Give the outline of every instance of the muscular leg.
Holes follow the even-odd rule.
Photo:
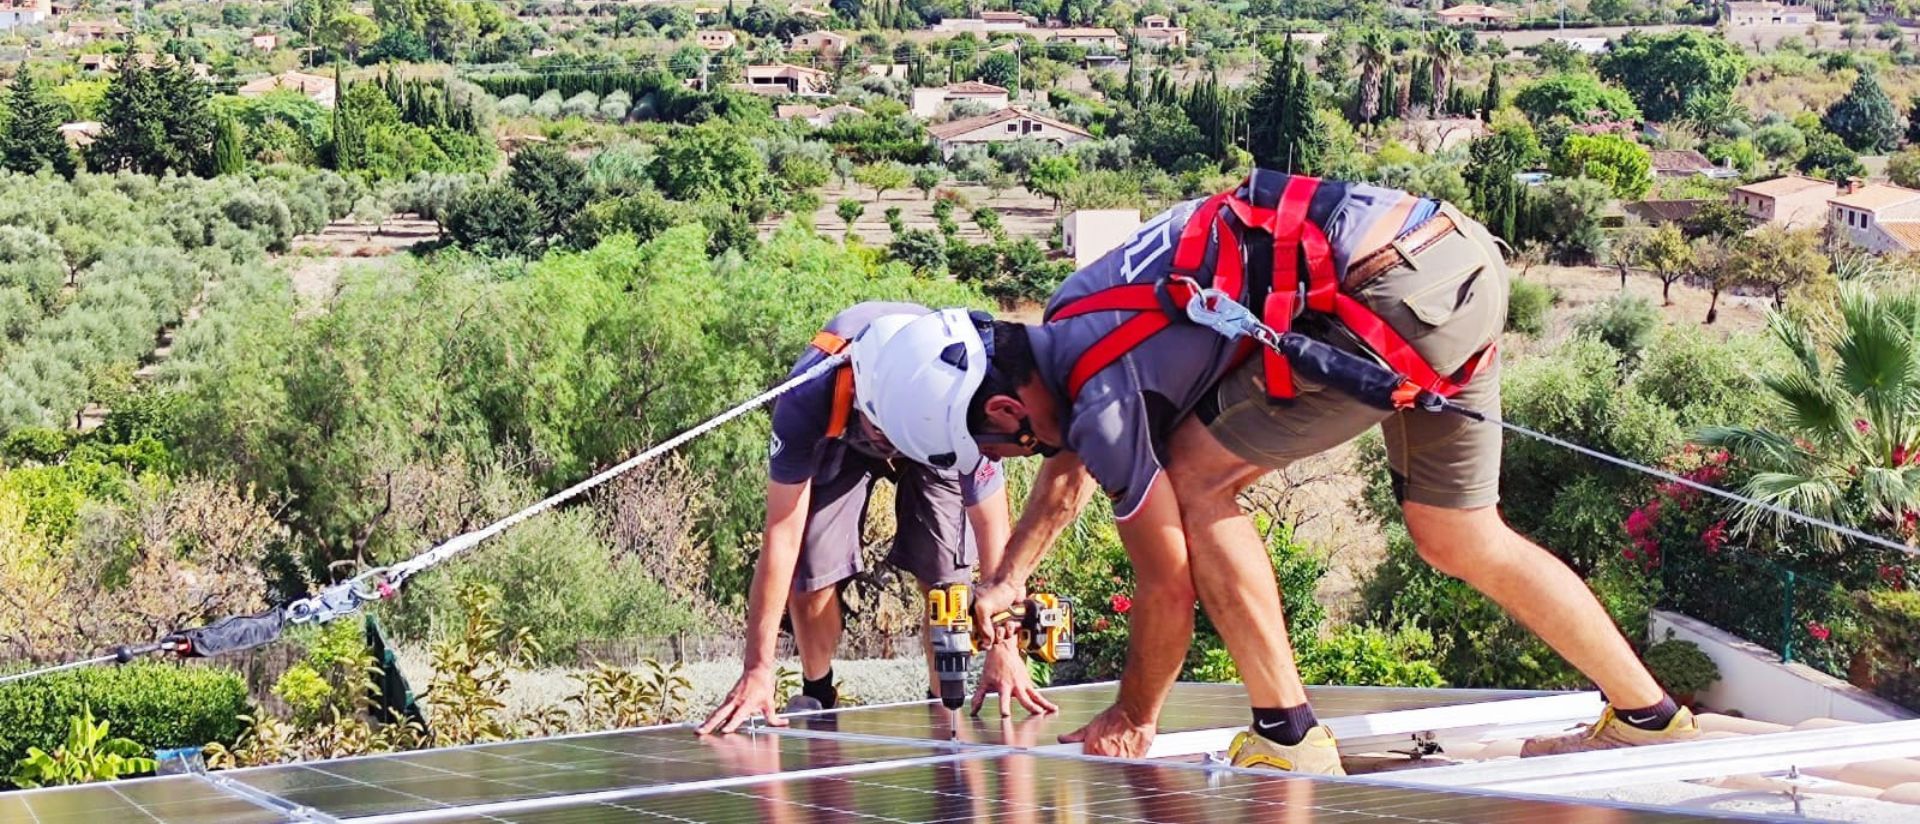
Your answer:
[[[1173,435],[1171,454],[1176,456],[1167,472],[1179,502],[1191,560],[1192,578],[1202,604],[1226,644],[1255,707],[1295,707],[1307,702],[1284,622],[1281,598],[1263,540],[1236,500],[1237,493],[1268,471],[1245,462],[1223,447],[1196,417],[1187,419]]]
[[[842,620],[835,586],[826,586],[811,592],[793,592],[789,600],[789,611],[796,647],[801,659],[803,679],[817,679],[825,676],[831,668],[842,631]]]
[[[1461,579],[1496,602],[1599,686],[1615,707],[1646,707],[1661,701],[1664,695],[1597,599],[1575,573],[1547,551],[1512,530],[1493,507],[1464,510],[1447,509],[1408,502],[1404,507],[1406,524],[1421,556],[1440,572]]]

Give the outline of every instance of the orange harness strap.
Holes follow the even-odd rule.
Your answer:
[[[836,439],[843,436],[849,424],[854,403],[854,386],[851,366],[843,366],[835,371],[832,405],[826,435],[830,439]],[[809,345],[829,356],[836,355],[845,350],[849,344],[848,340],[828,331],[821,331],[815,335]]]

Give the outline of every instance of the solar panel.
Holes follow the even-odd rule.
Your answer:
[[[696,738],[689,728],[677,727],[406,753],[237,771],[225,775],[248,787],[331,816],[343,817],[403,813],[515,800],[688,783],[928,756],[939,751],[919,746],[751,735]]]
[[[162,824],[248,824],[283,821],[282,816],[223,791],[196,777],[171,776],[28,792],[0,794],[0,821],[48,824],[107,824],[111,822],[158,822]]]
[[[1031,717],[1016,707],[1011,724],[1003,724],[992,698],[977,719],[964,709],[956,729],[952,715],[936,702],[847,709],[831,713],[792,718],[793,725],[801,729],[941,741],[955,738],[964,742],[1028,746],[1054,744],[1059,734],[1074,730],[1111,705],[1117,693],[1117,684],[1106,683],[1042,690],[1060,709],[1060,713]],[[1324,718],[1532,697],[1550,694],[1530,691],[1376,688],[1369,687],[1308,686],[1308,694],[1317,714]],[[1164,733],[1242,726],[1250,721],[1248,700],[1243,685],[1234,684],[1177,683],[1160,717],[1160,731]]]
[[[313,820],[526,822],[621,821],[744,822],[882,821],[897,824],[970,821],[1221,822],[1243,820],[1419,823],[1501,821],[1614,824],[1708,820],[1697,815],[1565,801],[1221,770],[1163,762],[1090,759],[1074,755],[1010,752],[997,744],[1048,744],[1110,704],[1116,687],[1108,684],[1048,690],[1063,712],[1057,716],[963,719],[961,743],[946,743],[947,712],[934,703],[859,708],[795,719],[795,728],[701,739],[684,726],[580,735],[232,771],[209,777],[180,776],[0,795],[0,821],[36,821],[45,824],[256,822],[283,820],[273,808],[307,811]],[[1317,710],[1328,717],[1535,697],[1533,692],[1310,687]],[[1241,725],[1246,719],[1244,691],[1235,685],[1181,684],[1170,698],[1163,731],[1180,732]]]
[[[1710,821],[1713,817],[1583,803],[1408,789],[1358,783],[1202,770],[1147,763],[1084,760],[1037,755],[981,754],[975,757],[869,772],[762,781],[745,786],[652,795],[594,803],[479,808],[436,820],[558,824],[578,822],[711,822],[718,824],[872,821],[910,824],[999,821],[1045,824],[1052,822],[1187,822],[1274,821],[1322,824],[1478,824],[1491,821],[1548,824],[1629,824]]]

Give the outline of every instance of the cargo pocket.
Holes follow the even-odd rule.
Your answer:
[[[1475,264],[1449,274],[1444,275],[1404,298],[1403,302],[1415,317],[1431,328],[1445,325],[1457,315],[1464,313],[1475,298],[1479,276],[1485,268],[1483,264]]]
[[[1454,370],[1497,336],[1504,319],[1504,281],[1482,244],[1456,230],[1418,255],[1412,266],[1396,270],[1379,279],[1380,290],[1369,303],[1442,375]]]

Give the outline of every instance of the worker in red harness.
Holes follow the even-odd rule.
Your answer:
[[[997,565],[1010,526],[1004,481],[995,462],[975,462],[963,474],[949,466],[935,468],[901,459],[895,447],[871,424],[875,411],[896,394],[877,390],[912,378],[888,374],[879,360],[887,345],[913,350],[913,335],[899,335],[911,320],[930,314],[926,307],[905,303],[866,302],[852,307],[833,318],[797,361],[791,374],[796,376],[851,345],[851,364],[801,386],[776,400],[773,410],[764,544],[749,589],[744,673],[699,732],[731,732],[757,714],[776,725],[784,724],[775,707],[775,649],[782,612],[788,615],[802,665],[802,687],[784,709],[790,712],[834,708],[838,697],[831,666],[842,631],[839,588],[862,569],[861,534],[874,482],[886,478],[896,485],[895,508],[898,527],[887,563],[915,577],[923,592],[930,586],[970,580],[976,567]],[[1010,644],[989,652],[974,703],[977,712],[987,691],[1000,693],[1002,715],[1016,701],[1035,713],[1055,709],[1034,687],[1023,661]],[[939,686],[929,653],[929,689]]]
[[[967,470],[987,456],[1047,455],[1000,566],[986,570],[975,607],[988,614],[1014,603],[1042,555],[1078,514],[1097,483],[1110,498],[1137,579],[1126,664],[1117,703],[1063,741],[1083,741],[1091,753],[1136,757],[1149,748],[1160,708],[1188,653],[1196,596],[1225,641],[1252,700],[1253,722],[1231,747],[1233,763],[1316,773],[1342,773],[1334,739],[1309,707],[1285,629],[1280,596],[1263,540],[1235,497],[1261,476],[1380,427],[1407,527],[1423,559],[1493,598],[1600,686],[1612,703],[1599,722],[1579,734],[1527,742],[1529,755],[1694,738],[1694,720],[1662,691],[1577,574],[1507,526],[1497,511],[1501,434],[1496,426],[1410,407],[1424,393],[1497,416],[1501,369],[1494,345],[1505,320],[1509,276],[1494,237],[1450,205],[1379,187],[1257,171],[1235,191],[1175,207],[1146,224],[1125,244],[1063,282],[1038,326],[1000,322],[966,345],[992,354],[945,370],[965,392],[920,391],[923,409],[896,409],[878,422],[918,460]],[[1300,333],[1403,388],[1386,394],[1346,391],[1310,376],[1327,375],[1188,321],[1183,308],[1197,286],[1220,289],[1277,330]],[[937,407],[933,398],[969,397],[964,408]]]

